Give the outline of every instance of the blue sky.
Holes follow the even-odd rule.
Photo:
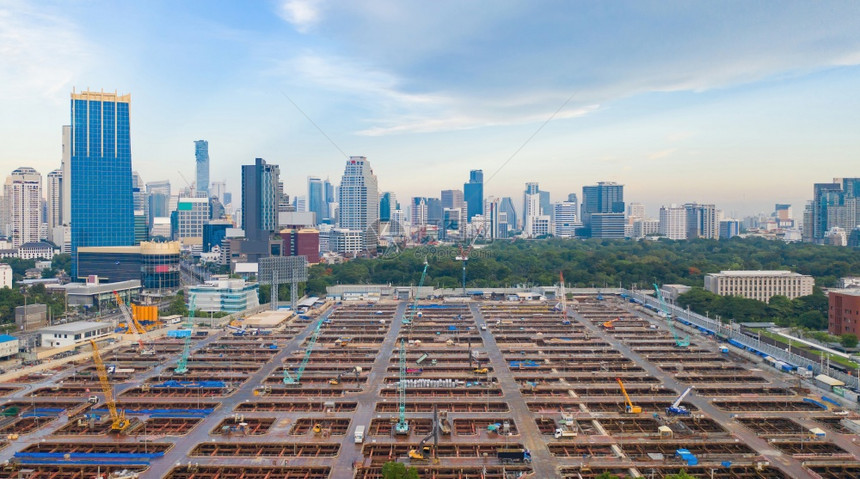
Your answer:
[[[519,198],[525,181],[537,181],[557,200],[601,179],[625,183],[625,200],[644,202],[653,215],[662,203],[713,202],[733,216],[769,210],[776,201],[794,203],[797,217],[815,182],[860,174],[860,2],[768,2],[380,1],[107,1],[31,2],[0,0],[1,160],[6,172],[25,164],[45,173],[60,166],[60,126],[69,122],[68,97],[73,87],[132,94],[132,145],[134,165],[145,181],[165,179],[182,186],[178,172],[194,178],[193,139],[209,139],[213,181],[223,179],[238,198],[240,165],[260,156],[280,166],[289,194],[305,194],[307,175],[340,179],[345,154],[368,156],[383,190],[395,191],[402,202],[410,196],[437,196],[440,189],[460,188],[473,167],[485,170],[486,194]],[[338,146],[334,147],[288,99],[292,99]],[[557,110],[555,117],[513,158],[505,162]]]

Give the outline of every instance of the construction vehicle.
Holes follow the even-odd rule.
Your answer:
[[[408,457],[413,460],[422,461],[429,461],[430,457],[435,455],[438,448],[438,432],[439,434],[438,419],[436,406],[434,403],[433,414],[433,420],[431,430],[431,432],[420,441],[415,449],[408,450]],[[431,438],[434,440],[432,448],[426,444]],[[438,462],[437,458],[434,462]]]
[[[688,416],[692,413],[685,407],[681,403],[686,396],[690,393],[694,386],[688,386],[682,393],[670,406],[666,408],[666,414],[673,416]]]
[[[116,405],[112,393],[112,388],[108,380],[106,369],[95,340],[90,340],[92,350],[93,360],[96,366],[100,385],[102,389],[111,420],[110,432],[115,433],[122,433],[130,426],[130,420],[126,418],[124,411],[117,411]]]
[[[409,313],[409,317],[402,319],[402,324],[406,325],[410,325],[413,319],[416,312],[418,300],[418,294],[420,290],[423,286],[426,276],[427,271],[429,264],[425,258],[424,266],[416,292],[413,299],[413,302],[410,306]],[[419,318],[424,315],[420,312],[418,312]]]
[[[615,322],[620,320],[622,318],[617,318],[610,320],[603,323],[602,326],[605,329],[614,329],[614,324]]]
[[[478,374],[487,374],[489,371],[490,370],[486,367],[482,367],[484,368],[475,368],[473,369],[473,373]]]
[[[439,432],[443,435],[450,435],[452,430],[450,422],[448,418],[448,411],[447,410],[443,411],[440,411],[438,420]]]
[[[339,385],[344,374],[354,373],[357,381],[362,370],[362,367],[354,367],[349,370],[345,372],[339,373],[336,377],[329,380],[329,385]]]
[[[145,347],[140,334],[146,332],[145,328],[137,321],[117,291],[112,291],[118,306],[126,322],[127,331],[131,333],[134,339],[139,344],[139,353],[142,355],[154,355],[154,351]]]
[[[311,336],[303,358],[297,371],[295,379],[289,372],[289,370],[285,365],[284,368],[283,383],[286,385],[298,385],[300,381],[318,337],[323,323],[322,317],[318,322]]]
[[[402,337],[400,346],[399,369],[398,394],[398,402],[399,416],[398,421],[394,426],[394,433],[400,435],[404,435],[409,433],[409,425],[405,417],[405,404],[406,382],[405,378],[406,374],[406,362],[405,341]]]
[[[497,449],[497,457],[502,464],[509,463],[531,463],[531,458],[530,452],[528,449],[520,448]]]
[[[688,347],[690,344],[690,339],[689,335],[684,338],[679,337],[673,325],[673,317],[665,301],[659,286],[655,283],[653,285],[655,289],[657,297],[659,301],[661,310],[661,316],[665,317],[668,323],[677,347]]]
[[[354,443],[356,444],[360,444],[364,442],[365,432],[365,426],[363,425],[358,425],[354,433]]]
[[[575,419],[571,416],[564,415],[560,422],[560,427],[555,429],[554,435],[555,439],[564,438],[576,437],[578,434],[578,426]]]
[[[186,374],[188,371],[187,366],[188,358],[190,354],[190,350],[194,316],[195,314],[195,308],[196,304],[194,295],[189,293],[189,302],[188,311],[189,309],[188,321],[185,325],[189,332],[189,333],[184,339],[183,350],[179,359],[177,362],[177,366],[174,370],[174,374]]]
[[[615,378],[620,387],[626,403],[626,407],[625,412],[629,414],[638,414],[642,412],[642,407],[633,405],[632,401],[627,393],[622,381],[620,378]]]

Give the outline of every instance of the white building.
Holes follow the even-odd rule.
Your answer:
[[[527,223],[525,232],[528,237],[533,238],[546,236],[552,234],[552,224],[551,217],[547,215],[536,216],[526,217]]]
[[[170,239],[171,237],[171,222],[169,217],[155,217],[152,221],[152,225],[150,231],[150,237],[154,238],[159,236]]]
[[[49,260],[53,258],[55,251],[53,246],[49,243],[41,241],[34,242],[29,242],[22,245],[18,248],[18,257],[22,259],[37,259],[41,258]]]
[[[177,207],[177,219],[178,239],[183,245],[190,244],[202,244],[203,229],[203,225],[209,221],[210,212],[209,205],[209,198],[180,198]]]
[[[204,284],[190,287],[188,294],[190,308],[192,299],[194,310],[205,312],[239,312],[259,306],[258,291],[259,283],[248,283],[241,279],[219,279],[208,281]]]
[[[772,297],[778,295],[785,296],[792,299],[813,294],[814,278],[810,276],[788,271],[772,270],[770,271],[723,271],[719,273],[712,273],[705,276],[704,281],[704,288],[712,293],[724,296],[739,296],[766,302]]]
[[[19,352],[19,342],[18,338],[5,334],[0,334],[0,359],[6,359],[13,356]]]
[[[42,177],[35,169],[28,167],[21,167],[14,170],[7,179],[4,190],[4,198],[8,208],[12,242],[15,249],[25,243],[40,241],[40,225],[42,193]]]
[[[650,219],[638,218],[633,221],[631,238],[643,238],[650,235],[654,235],[660,233],[660,221],[655,219]]]
[[[629,220],[631,225],[634,219],[645,219],[645,208],[644,204],[640,203],[628,203],[627,214]]]
[[[0,263],[0,288],[11,288],[13,283],[13,271],[10,265],[5,263]]]
[[[329,246],[330,250],[338,253],[344,256],[354,256],[360,253],[364,250],[363,246],[365,236],[364,231],[352,230],[340,228],[333,228],[329,234]]]
[[[379,202],[378,180],[365,156],[351,156],[347,161],[341,183],[338,188],[338,198],[339,202],[337,218],[337,225],[339,229],[355,231],[361,233],[361,245],[359,250],[376,251],[377,243],[377,235],[374,229],[378,230]]]
[[[41,343],[43,347],[61,347],[74,346],[111,334],[112,326],[108,323],[84,321],[80,321],[59,325],[46,327],[37,330],[41,337]]]
[[[687,239],[687,216],[685,208],[673,205],[670,207],[661,207],[659,221],[659,233],[669,239],[676,240],[683,240]]]
[[[577,206],[576,202],[566,201],[562,201],[553,204],[554,232],[555,236],[565,238],[571,238],[575,236],[576,228],[581,227],[581,223],[577,221]]]
[[[63,224],[62,211],[63,187],[63,178],[61,168],[50,172],[47,176],[46,187],[47,213],[47,223],[48,231],[51,232],[55,228]]]

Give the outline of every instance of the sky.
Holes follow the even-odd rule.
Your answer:
[[[461,189],[472,168],[484,170],[485,195],[521,197],[525,182],[536,181],[558,201],[600,180],[625,184],[625,201],[644,203],[652,216],[661,205],[690,202],[714,203],[732,217],[772,211],[774,203],[792,203],[798,219],[815,183],[860,173],[860,2],[722,1],[413,1],[407,0],[133,1],[38,1],[0,0],[0,175],[20,166],[32,166],[44,175],[61,165],[61,126],[70,122],[69,96],[73,89],[131,93],[132,163],[144,181],[169,179],[177,188],[194,179],[194,140],[209,140],[212,181],[225,181],[236,199],[240,196],[240,166],[260,157],[279,166],[288,194],[305,195],[308,175],[339,181],[347,155],[367,156],[383,191],[394,191],[403,204],[412,196],[438,196],[441,189]]]

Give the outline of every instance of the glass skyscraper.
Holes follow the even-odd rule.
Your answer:
[[[324,185],[321,179],[316,177],[308,177],[308,211],[315,213],[315,223],[320,224],[328,219],[328,203],[327,205]]]
[[[464,197],[467,207],[467,220],[470,221],[474,216],[483,214],[483,204],[484,200],[483,189],[483,174],[482,170],[471,170],[470,175],[469,182],[464,184]]]
[[[198,194],[197,196],[204,196],[208,197],[209,185],[209,162],[208,141],[204,140],[194,141],[195,147],[196,169],[196,190]]]
[[[129,122],[130,95],[87,91],[71,94],[71,139],[70,170],[71,214],[72,277],[77,278],[77,251],[79,247],[96,246],[130,246],[134,244],[134,220]]]

